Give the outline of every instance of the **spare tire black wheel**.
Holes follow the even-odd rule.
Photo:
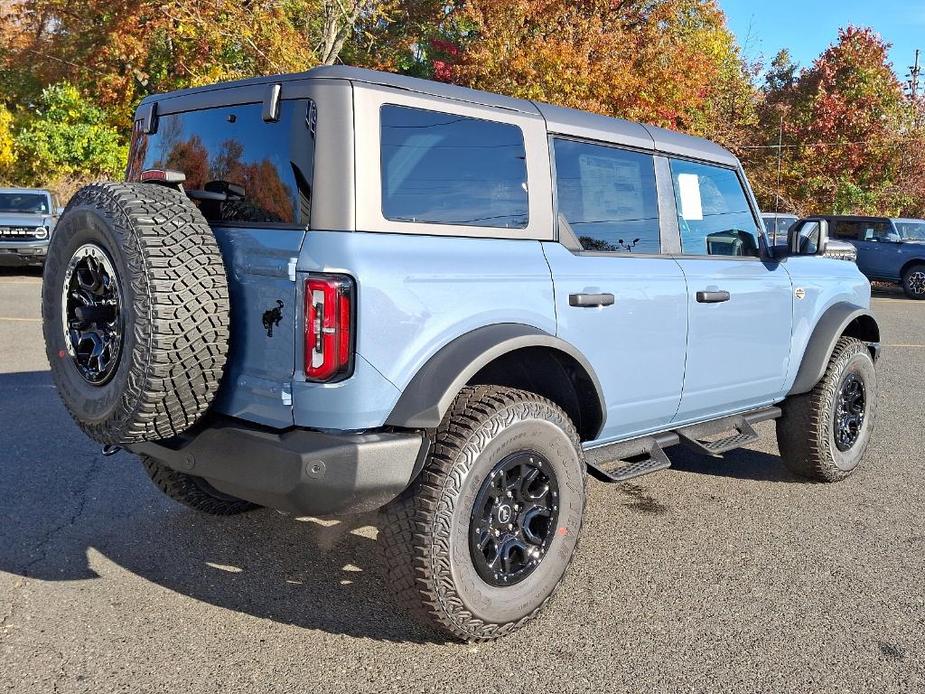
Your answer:
[[[52,234],[44,274],[42,296],[43,327],[47,354],[56,387],[70,414],[85,433],[102,444],[120,445],[170,438],[190,428],[208,409],[220,384],[229,344],[229,294],[222,257],[209,225],[194,204],[182,192],[158,185],[138,183],[102,183],[85,186],[73,196]]]

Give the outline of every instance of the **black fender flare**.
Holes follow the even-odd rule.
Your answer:
[[[793,385],[787,395],[794,395],[809,392],[823,377],[830,358],[837,342],[851,324],[857,320],[862,331],[862,338],[871,350],[874,358],[879,354],[880,344],[880,331],[876,320],[869,310],[859,306],[845,302],[839,302],[828,308],[817,322],[803,355],[802,360]]]
[[[605,400],[600,382],[587,358],[571,344],[536,327],[515,323],[504,323],[481,327],[459,336],[436,352],[414,375],[386,420],[386,425],[405,428],[437,428],[460,391],[481,369],[500,356],[522,348],[545,347],[557,350],[572,358],[585,370],[593,384],[601,410],[601,429],[606,415]]]

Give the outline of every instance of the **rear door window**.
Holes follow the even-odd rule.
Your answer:
[[[523,134],[518,126],[486,120],[402,106],[383,105],[380,112],[382,215],[392,221],[523,229],[528,225],[528,198],[526,158]]]
[[[239,105],[159,116],[156,133],[145,136],[136,134],[131,156],[129,178],[136,178],[144,169],[170,169],[180,171],[187,177],[184,186],[209,221],[215,223],[280,224],[309,223],[306,214],[310,197],[311,165],[311,140],[308,127],[304,126],[304,137],[298,137],[299,155],[291,153],[294,129],[305,122],[310,113],[311,101],[281,101],[279,121],[272,123],[262,121],[262,104]]]
[[[556,186],[560,225],[567,223],[585,251],[660,254],[660,232],[654,158],[650,155],[608,146],[556,138],[554,145],[556,172]]]

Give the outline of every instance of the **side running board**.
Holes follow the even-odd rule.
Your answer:
[[[624,482],[637,477],[669,468],[671,464],[664,449],[682,443],[702,453],[715,456],[751,443],[759,438],[752,425],[756,423],[781,417],[781,410],[777,407],[770,407],[673,430],[658,434],[596,447],[585,450],[585,457],[589,473],[600,481],[611,483]],[[709,439],[725,432],[733,432],[719,438]]]
[[[678,430],[678,434],[682,443],[702,453],[714,456],[719,456],[726,452],[746,445],[758,439],[758,435],[748,420],[743,417],[738,417],[731,423],[734,434],[711,440],[703,438],[723,433],[729,430],[729,426],[725,424],[720,427],[701,425]]]
[[[585,458],[590,474],[601,481],[612,483],[624,482],[637,477],[669,468],[671,464],[657,437],[646,437],[642,439],[636,439],[620,444],[614,444],[586,451]]]

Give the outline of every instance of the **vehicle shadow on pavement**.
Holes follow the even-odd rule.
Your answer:
[[[790,483],[802,483],[802,481],[788,470],[780,456],[750,449],[737,449],[729,452],[720,457],[714,457],[699,453],[681,445],[667,450],[673,469],[679,471],[744,480]]]
[[[136,456],[123,452],[108,458],[74,426],[58,399],[47,372],[0,374],[0,452],[0,528],[0,571],[44,581],[89,580],[87,589],[116,593],[131,590],[138,602],[164,600],[163,596],[124,576],[112,564],[169,590],[215,606],[298,627],[379,640],[444,643],[444,637],[416,624],[394,601],[381,576],[375,528],[378,513],[335,520],[297,519],[264,509],[232,517],[203,516],[163,496],[150,481]]]
[[[905,301],[911,300],[907,297],[902,288],[896,285],[882,284],[873,284],[871,293],[872,298],[887,299],[895,299]]]
[[[0,267],[0,278],[5,277],[31,277],[41,279],[43,271],[42,267]]]

